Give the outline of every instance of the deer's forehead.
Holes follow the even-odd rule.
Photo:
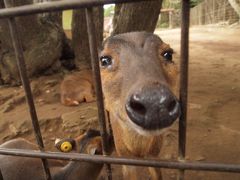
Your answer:
[[[122,42],[110,41],[104,45],[104,48],[102,52],[101,53],[102,57],[104,55],[114,56],[116,57],[125,56],[123,57],[130,56],[137,56],[135,57],[141,56],[141,57],[146,55],[149,53],[159,53],[156,51],[159,46],[156,47],[156,46],[152,48],[152,51],[151,51],[145,47],[139,44],[134,43],[136,42],[131,42],[125,41],[124,43]]]
[[[161,38],[154,34],[141,32],[132,32],[134,33],[129,33],[121,34],[116,36],[110,37],[104,42],[104,49],[114,49],[119,48],[117,49],[132,48],[138,48],[143,49],[150,45],[156,47],[156,46],[160,46],[164,43],[163,42],[161,39]]]
[[[103,47],[104,47],[102,52],[105,53],[120,53],[120,49],[121,49],[125,47],[129,46],[129,43],[121,39],[111,38],[106,41],[105,42]]]

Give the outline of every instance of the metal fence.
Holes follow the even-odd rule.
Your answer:
[[[107,178],[112,180],[111,168],[110,164],[119,164],[141,166],[147,166],[174,169],[179,169],[178,179],[184,179],[184,170],[201,170],[210,171],[229,172],[240,173],[240,165],[234,164],[227,164],[195,162],[189,162],[185,161],[186,133],[187,118],[188,76],[188,68],[189,50],[188,46],[189,42],[189,0],[182,0],[182,10],[181,47],[180,78],[180,100],[182,111],[179,123],[179,161],[140,159],[108,156],[108,136],[105,119],[105,113],[102,92],[101,80],[98,62],[98,58],[95,33],[94,32],[93,15],[92,8],[95,6],[101,6],[105,4],[119,3],[138,2],[144,0],[80,0],[78,1],[74,0],[50,2],[36,5],[28,5],[10,8],[7,0],[3,0],[6,8],[0,10],[0,19],[7,18],[9,24],[11,35],[22,83],[24,88],[34,131],[39,148],[39,152],[31,150],[10,149],[0,148],[0,154],[7,155],[40,158],[41,157],[47,180],[51,180],[51,175],[47,159],[71,160],[78,161],[84,161],[101,163],[105,163],[107,168]],[[99,121],[102,139],[103,139],[103,156],[96,155],[94,156],[83,154],[70,153],[66,154],[55,152],[47,152],[44,150],[44,146],[41,134],[32,94],[27,75],[24,59],[22,45],[20,41],[15,19],[16,16],[24,16],[32,14],[59,11],[70,9],[77,9],[79,8],[85,8],[91,56],[91,60],[96,87],[97,101]]]
[[[230,4],[228,0],[210,0],[206,1],[207,0],[204,1],[193,8],[191,10],[191,16],[190,25],[198,25],[215,24],[219,23],[232,24],[238,22],[240,17],[238,15],[235,11]]]

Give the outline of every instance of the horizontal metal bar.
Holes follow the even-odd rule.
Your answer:
[[[47,2],[35,4],[27,5],[16,7],[9,8],[0,10],[0,18],[5,18],[17,16],[21,16],[33,14],[42,13],[52,11],[58,11],[70,9],[87,8],[95,6],[100,6],[106,4],[113,4],[134,2],[147,1],[153,1],[151,0],[70,0],[66,1],[61,1]]]
[[[201,162],[186,162],[170,161],[164,160],[142,159],[136,159],[119,157],[115,157],[95,155],[94,156],[86,154],[72,153],[47,152],[41,152],[33,150],[12,149],[0,148],[0,154],[7,155],[20,156],[38,158],[54,159],[65,160],[82,161],[98,163],[108,163],[121,165],[120,164],[139,166],[146,166],[163,168],[172,169],[196,170],[209,171],[229,172],[236,173],[240,173],[240,165],[232,164],[211,163]]]

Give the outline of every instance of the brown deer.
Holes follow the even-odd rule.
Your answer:
[[[40,159],[24,157],[8,156],[4,155],[0,155],[0,167],[4,180],[45,180],[43,168]],[[101,171],[103,164],[89,162],[71,161],[65,166],[60,161],[54,160],[49,160],[50,169],[52,176],[52,180],[70,180],[87,179],[93,180],[97,178]],[[62,140],[56,144],[57,148],[62,151],[66,152],[71,150],[79,153],[98,154],[102,154],[101,140],[100,133],[94,130],[89,130],[84,134],[80,136],[74,140]],[[15,139],[7,142],[1,145],[0,148],[28,149],[37,150],[36,145],[24,139]]]
[[[173,92],[178,73],[176,66],[172,59],[173,50],[156,35],[144,32],[132,32],[118,35],[108,38],[103,44],[103,49],[100,54],[100,59],[101,75],[106,108],[109,112],[110,116],[110,121],[112,126],[115,145],[118,155],[136,157],[157,157],[160,151],[162,142],[162,132],[173,124],[180,114],[180,106],[178,101]],[[140,179],[137,176],[136,168],[132,166],[123,166],[123,171],[124,179],[129,180]],[[149,168],[152,179],[161,179],[161,171],[157,168]]]
[[[92,74],[91,70],[83,70],[79,72],[76,72],[65,77],[61,84],[60,88],[61,96],[61,102],[63,105],[70,106],[79,105],[79,103],[84,102],[90,102],[95,101],[95,96],[93,84]]]

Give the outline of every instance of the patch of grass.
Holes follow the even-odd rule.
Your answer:
[[[108,17],[114,15],[112,13],[114,12],[115,6],[116,5],[112,5],[106,8],[104,8],[104,17]]]
[[[68,11],[63,11],[62,22],[63,20],[63,26],[64,30],[70,30],[71,29],[72,17],[72,10],[66,10]]]
[[[67,11],[63,11],[62,20],[64,30],[71,30],[72,17],[73,11],[71,10],[65,10]],[[112,14],[113,11],[114,13],[114,7],[116,6],[112,5],[108,5],[110,6],[106,6],[106,8],[104,8],[104,16],[107,17],[111,16]]]

